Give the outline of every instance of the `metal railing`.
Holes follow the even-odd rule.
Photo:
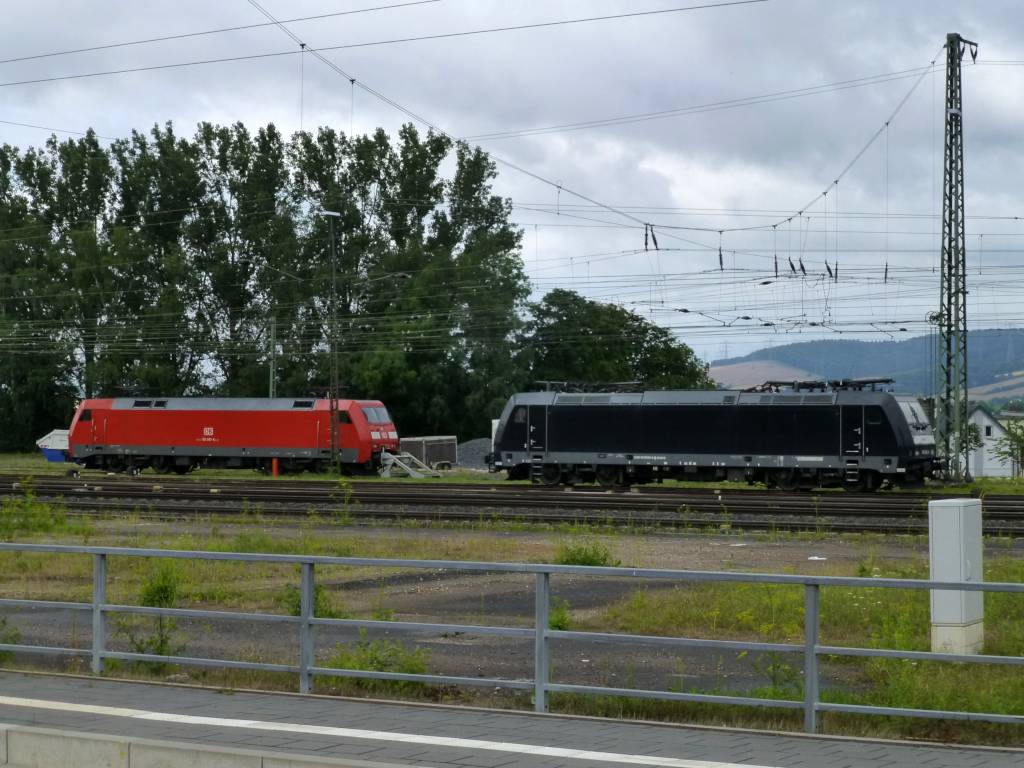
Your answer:
[[[805,731],[816,732],[819,712],[904,716],[1024,724],[1024,716],[1000,714],[856,705],[822,701],[819,694],[819,656],[840,656],[950,662],[1024,665],[1024,657],[942,653],[824,645],[820,643],[820,594],[822,587],[912,589],[1024,593],[1024,584],[943,582],[907,579],[839,577],[533,564],[234,553],[37,544],[0,543],[0,551],[89,555],[93,562],[92,602],[88,603],[0,598],[0,607],[19,609],[43,608],[91,611],[92,649],[28,645],[16,643],[0,644],[0,651],[91,657],[91,672],[102,675],[105,660],[164,662],[179,665],[297,673],[300,693],[310,692],[314,675],[532,690],[536,712],[547,712],[550,693],[597,694],[638,698],[803,710]],[[622,578],[693,583],[721,582],[800,586],[804,589],[804,643],[755,642],[557,630],[549,629],[550,579],[555,575]],[[527,574],[534,574],[535,626],[524,627],[324,618],[314,616],[315,566],[343,566]],[[565,684],[550,682],[549,640],[564,640],[736,651],[803,654],[803,700]],[[113,557],[158,558],[300,565],[300,611],[298,616],[275,614],[134,606],[107,603],[107,561]],[[370,629],[458,632],[534,640],[534,679],[505,679],[342,669],[316,665],[314,635],[315,627],[356,627]],[[106,648],[107,620],[110,614],[121,614],[293,624],[298,626],[298,664],[281,664],[114,651]]]

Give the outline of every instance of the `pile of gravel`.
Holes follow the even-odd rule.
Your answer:
[[[463,467],[472,468],[487,468],[484,458],[491,450],[491,438],[485,437],[466,441],[458,445],[458,465]]]

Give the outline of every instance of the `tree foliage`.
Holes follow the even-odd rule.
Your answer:
[[[77,398],[130,394],[265,396],[272,381],[282,397],[324,392],[329,384],[332,270],[338,322],[335,336],[344,396],[382,398],[405,434],[453,432],[465,437],[482,434],[509,394],[533,378],[644,379],[652,386],[707,386],[707,370],[670,333],[629,312],[557,290],[532,307],[520,256],[521,231],[511,222],[512,203],[492,193],[496,167],[483,151],[407,125],[393,138],[380,129],[371,135],[349,137],[328,127],[284,137],[275,127],[200,124],[192,137],[180,136],[170,123],[103,145],[93,133],[28,149],[0,146],[0,379],[0,450],[29,448],[35,438],[68,421]],[[336,211],[336,257],[332,264],[331,229],[323,210]]]
[[[529,324],[526,354],[532,380],[599,382],[637,381],[650,388],[707,388],[712,386],[707,366],[698,359],[691,348],[675,339],[669,331],[622,307],[589,300],[572,291],[558,288],[547,294],[542,301],[532,306],[532,320]]]
[[[1017,420],[1004,420],[1004,433],[997,438],[992,449],[993,454],[1003,460],[1010,463],[1014,477],[1018,476],[1024,463],[1024,422]]]

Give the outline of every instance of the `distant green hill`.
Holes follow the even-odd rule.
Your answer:
[[[763,349],[742,357],[719,360],[712,363],[712,376],[717,367],[729,365],[741,370],[743,363],[771,362],[783,364],[823,378],[889,377],[895,379],[897,390],[922,393],[931,391],[935,337],[922,336],[899,341],[824,340],[789,344]],[[1024,371],[1024,329],[988,329],[970,332],[968,339],[968,385],[973,388],[992,384],[1007,379],[1015,372]]]

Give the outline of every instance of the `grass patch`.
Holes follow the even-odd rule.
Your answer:
[[[5,496],[0,503],[0,541],[11,541],[20,536],[36,534],[68,533],[89,535],[93,530],[93,526],[84,519],[69,520],[65,506],[59,503],[41,501],[36,497],[32,478],[24,478],[22,482],[22,496]]]

